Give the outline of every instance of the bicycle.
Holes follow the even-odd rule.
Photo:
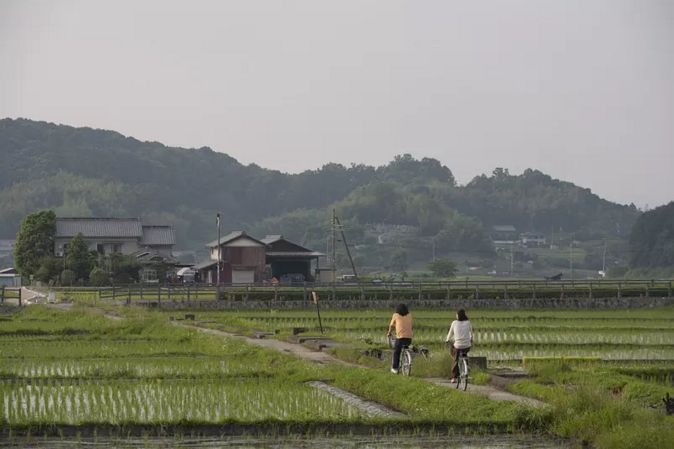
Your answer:
[[[459,376],[456,380],[456,389],[463,389],[463,391],[466,391],[468,383],[469,370],[468,357],[467,353],[463,350],[459,349],[457,352],[457,362],[459,370]]]
[[[402,347],[398,369],[398,372],[403,374],[405,376],[410,376],[412,367],[413,356],[413,352],[417,352],[414,348],[406,345]],[[391,349],[395,349],[396,338],[392,336],[389,336],[389,346]],[[428,357],[428,350],[424,347],[422,347],[418,350],[424,357]]]

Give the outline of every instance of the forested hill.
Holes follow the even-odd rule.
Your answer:
[[[222,211],[224,229],[244,228],[279,233],[288,228],[295,234],[308,230],[296,228],[308,222],[314,224],[316,233],[323,233],[326,211],[336,206],[344,218],[358,225],[377,224],[405,224],[417,227],[421,236],[446,235],[473,230],[481,235],[473,240],[483,242],[485,228],[493,224],[514,224],[521,230],[547,231],[553,228],[588,234],[627,234],[639,213],[634,207],[617,205],[601,199],[587,190],[532,170],[513,177],[503,170],[497,170],[490,176],[480,176],[465,186],[457,186],[450,170],[434,159],[415,160],[408,155],[399,156],[383,167],[328,164],[319,169],[291,175],[253,165],[245,166],[225,154],[207,148],[189,149],[168,147],[156,142],[142,142],[112,131],[79,128],[21,119],[2,119],[0,125],[0,238],[13,238],[24,215],[39,209],[53,208],[59,216],[123,216],[142,217],[148,221],[172,223],[177,229],[180,248],[196,248],[213,237],[215,211]]]

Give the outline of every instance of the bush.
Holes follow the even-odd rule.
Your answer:
[[[60,282],[62,286],[72,286],[75,282],[75,274],[72,270],[66,269],[67,270],[63,270],[60,276]]]
[[[109,276],[105,271],[100,268],[96,267],[90,272],[89,276],[90,284],[93,286],[102,286],[109,285]]]

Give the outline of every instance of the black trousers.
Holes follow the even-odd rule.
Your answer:
[[[392,361],[392,369],[399,369],[400,356],[403,346],[411,346],[412,338],[398,338],[395,343]]]
[[[459,352],[463,352],[461,353],[466,354],[470,351],[470,347],[461,349],[458,349],[453,346],[451,347],[452,365],[451,369],[452,373],[452,377],[456,379],[457,378],[459,377],[459,369],[457,361]]]

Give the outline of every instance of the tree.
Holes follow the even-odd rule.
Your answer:
[[[401,249],[396,249],[393,253],[391,257],[391,262],[390,269],[398,271],[404,271],[408,268],[407,252]]]
[[[46,283],[53,281],[58,281],[59,274],[63,267],[63,263],[61,259],[50,257],[46,257],[42,259],[39,269],[35,272],[35,278],[39,281]]]
[[[139,272],[142,266],[135,258],[118,253],[110,254],[110,267],[114,283],[121,284],[136,282],[139,280]]]
[[[60,278],[60,282],[62,286],[72,286],[75,281],[75,273],[71,270],[67,269],[62,271]]]
[[[67,267],[74,272],[76,280],[82,279],[86,281],[94,265],[89,249],[81,233],[78,233],[71,241],[67,247],[66,258]]]
[[[437,277],[454,277],[456,270],[456,266],[453,262],[446,258],[439,258],[434,261],[430,262],[427,266],[433,273]]]
[[[14,251],[14,259],[16,267],[19,272],[24,278],[28,278],[37,272],[44,257],[53,255],[54,247],[54,238],[56,230],[56,217],[54,212],[50,210],[45,210],[27,215],[22,222],[16,238],[16,243]]]
[[[109,284],[109,277],[107,273],[99,267],[95,267],[89,275],[90,284],[97,287],[104,286]]]

